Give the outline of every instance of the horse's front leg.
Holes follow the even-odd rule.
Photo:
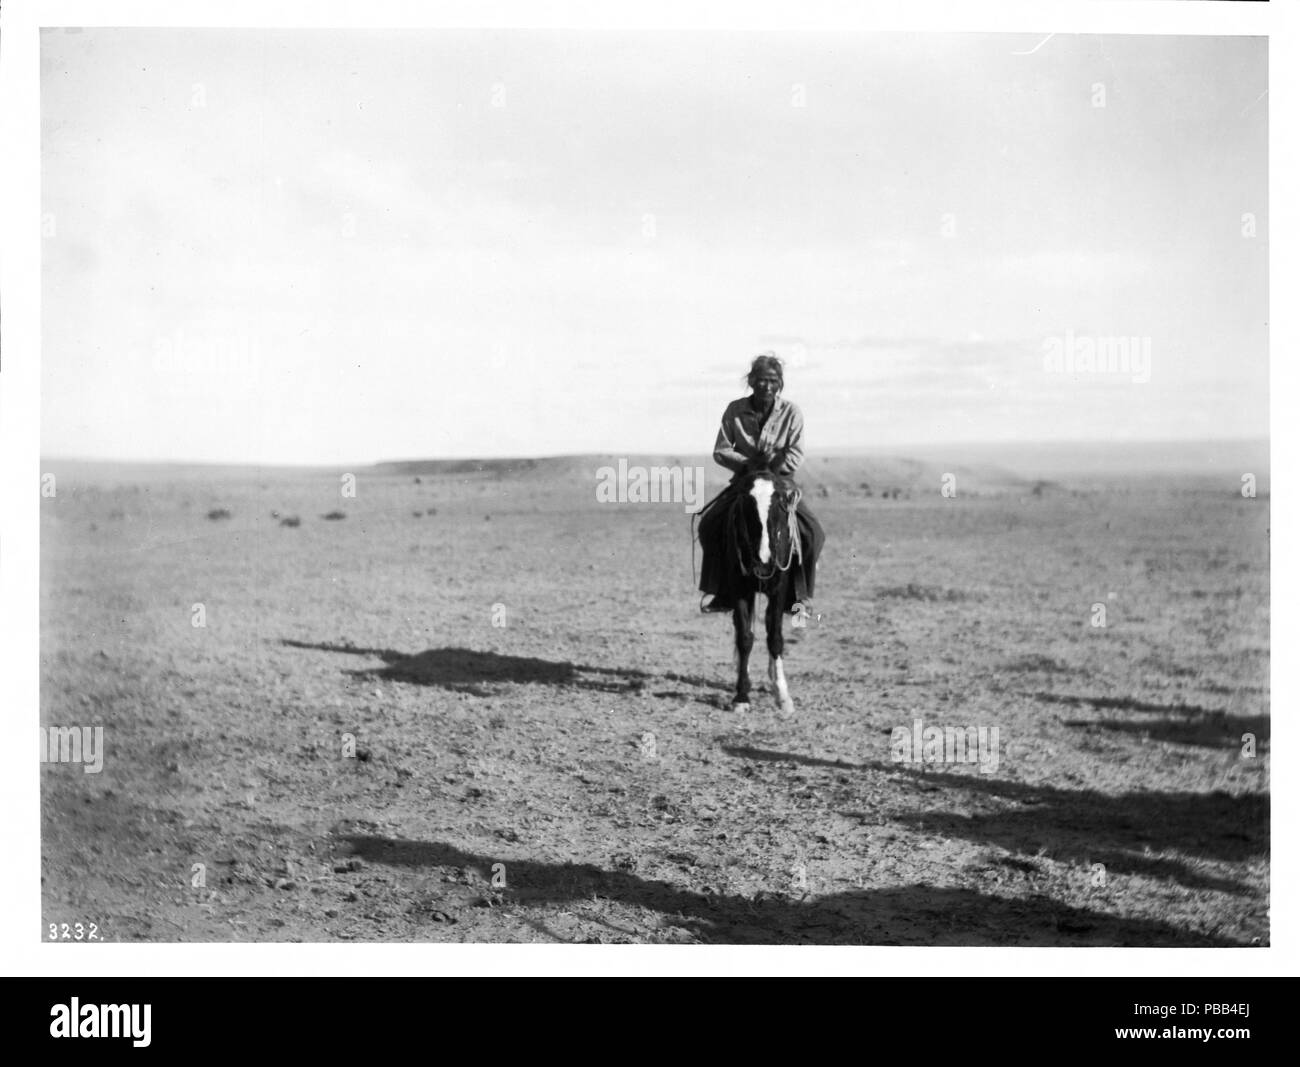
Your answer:
[[[735,633],[737,672],[736,692],[732,702],[732,710],[745,711],[749,710],[750,694],[751,687],[748,669],[749,661],[754,641],[753,626],[755,599],[753,593],[737,597],[736,606],[733,612],[733,622]]]
[[[774,696],[782,712],[786,714],[792,714],[794,710],[783,668],[783,657],[784,646],[782,605],[785,598],[784,583],[780,583],[768,599],[766,614],[767,645],[769,654],[769,678],[773,687]]]

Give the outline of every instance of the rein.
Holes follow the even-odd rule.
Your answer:
[[[802,493],[796,488],[790,504],[787,509],[787,528],[790,539],[790,547],[787,559],[783,567],[778,560],[774,562],[775,573],[784,573],[789,570],[797,557],[802,565],[802,549],[797,520],[797,507]]]

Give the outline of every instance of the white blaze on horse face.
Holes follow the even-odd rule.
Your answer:
[[[766,565],[771,560],[771,549],[768,528],[768,520],[774,488],[772,481],[765,479],[756,479],[753,484],[750,493],[756,502],[761,528],[761,540],[759,548],[759,561]]]

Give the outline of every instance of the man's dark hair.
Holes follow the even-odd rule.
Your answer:
[[[784,385],[783,368],[783,362],[773,352],[769,351],[756,356],[746,377],[747,383],[752,387],[756,378],[765,373],[770,372],[775,372],[782,389]]]

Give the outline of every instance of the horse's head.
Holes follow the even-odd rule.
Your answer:
[[[797,524],[795,516],[800,494],[799,488],[790,478],[768,472],[754,472],[745,476],[740,482],[738,505],[741,521],[742,560],[747,570],[760,579],[770,578],[775,572],[788,570],[800,550]]]

